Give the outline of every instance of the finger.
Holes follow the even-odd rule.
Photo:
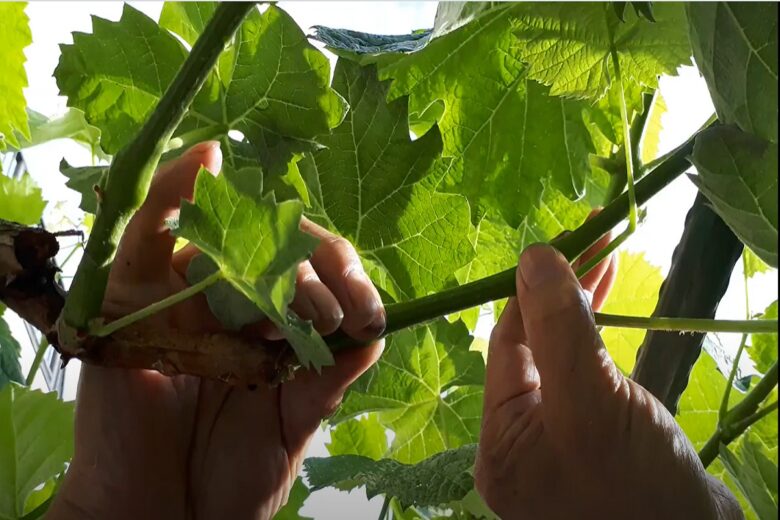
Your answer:
[[[187,275],[187,270],[192,259],[196,256],[201,253],[198,247],[190,242],[174,253],[171,262],[171,264],[175,272],[179,274],[182,278],[186,279]]]
[[[323,369],[321,375],[310,369],[298,374],[294,380],[282,386],[282,406],[284,433],[289,453],[294,453],[304,448],[308,439],[320,424],[322,420],[332,414],[338,407],[348,387],[378,360],[384,347],[384,340],[379,340],[369,345],[337,353],[335,365]]]
[[[328,288],[320,280],[310,262],[302,262],[298,268],[295,295],[290,307],[301,318],[312,321],[316,330],[322,334],[329,334],[338,329],[344,317],[344,313],[337,299]]]
[[[540,376],[542,397],[552,429],[562,433],[575,431],[579,428],[590,427],[593,412],[600,408],[599,404],[609,392],[614,392],[622,379],[606,351],[596,330],[589,304],[573,272],[564,257],[552,247],[539,244],[527,248],[522,255],[517,273],[518,300],[529,347]]]
[[[521,313],[516,298],[510,298],[496,325],[491,334],[489,345],[484,396],[484,420],[508,401],[538,389],[539,385],[539,378],[530,349],[523,344],[525,337]]]
[[[301,223],[302,230],[320,239],[320,243],[310,261],[320,279],[328,288],[340,303],[344,315],[341,327],[348,335],[360,340],[369,340],[378,336],[384,331],[386,323],[384,307],[378,292],[364,271],[356,251],[348,241],[329,232],[304,218]]]
[[[146,200],[127,226],[119,247],[117,267],[117,274],[135,282],[156,281],[169,275],[167,267],[171,260],[175,240],[166,227],[165,220],[177,214],[181,199],[192,199],[195,179],[202,164],[211,171],[218,171],[221,166],[221,155],[218,142],[209,141],[197,145],[175,160],[162,166],[154,176]]]
[[[605,273],[601,279],[594,293],[592,304],[592,309],[595,311],[599,311],[605,303],[613,286],[616,279],[618,263],[617,257],[615,255],[611,255],[608,267]]]

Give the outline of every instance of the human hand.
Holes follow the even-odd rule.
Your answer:
[[[598,334],[586,295],[564,257],[550,246],[534,245],[522,254],[517,272],[517,298],[509,301],[490,339],[482,427],[475,471],[476,487],[489,506],[504,520],[519,518],[545,519],[550,518],[741,518],[741,509],[725,487],[707,474],[690,443],[666,409],[648,391],[622,375],[609,356]],[[592,277],[584,284],[594,295],[595,309],[603,303],[610,281]]]
[[[378,340],[367,347],[337,354],[335,366],[324,368],[321,375],[301,370],[293,380],[276,387],[251,390],[190,376],[167,377],[151,371],[83,366],[76,405],[76,452],[49,518],[176,519],[269,519],[285,501],[302,463],[306,448],[320,422],[337,407],[348,385],[373,364],[380,355],[384,343]],[[192,199],[195,178],[201,165],[214,172],[220,171],[221,157],[218,143],[209,142],[198,145],[170,164],[162,166],[154,178],[147,200],[129,223],[113,265],[104,303],[104,314],[115,319],[186,288],[186,268],[197,251],[191,246],[173,254],[175,240],[165,228],[165,219],[176,214],[181,198]],[[380,296],[363,271],[357,254],[351,244],[304,220],[302,229],[322,240],[310,260],[299,266],[295,298],[290,307],[304,319],[310,319],[322,335],[340,328],[357,339],[370,340],[381,334],[386,323]],[[213,332],[220,329],[201,294],[148,319],[155,324],[189,332]],[[267,321],[246,327],[243,332],[253,339],[278,337],[278,333]]]

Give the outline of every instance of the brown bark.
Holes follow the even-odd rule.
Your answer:
[[[53,260],[59,249],[56,237],[43,229],[29,228],[0,220],[0,301],[42,332],[66,361],[75,357],[86,363],[103,366],[154,370],[170,376],[184,374],[221,380],[226,383],[246,385],[277,384],[290,378],[295,365],[295,357],[292,350],[283,342],[255,343],[235,334],[193,334],[171,329],[159,329],[140,324],[127,327],[106,338],[88,338],[83,344],[84,348],[77,351],[64,352],[58,340],[56,325],[64,304],[66,295],[54,278],[57,270]]]

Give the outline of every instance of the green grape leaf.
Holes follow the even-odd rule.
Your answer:
[[[778,334],[752,334],[751,337],[750,357],[754,362],[757,370],[763,374],[778,360]],[[760,317],[762,319],[778,319],[778,301],[776,300],[768,306]]]
[[[0,391],[0,518],[19,519],[26,513],[25,506],[28,498],[35,488],[66,469],[66,464],[73,456],[73,403],[60,402],[55,393],[45,394],[39,391],[27,389],[10,383]]]
[[[640,144],[640,160],[642,164],[648,164],[659,157],[659,145],[661,132],[663,128],[662,123],[662,119],[668,110],[665,100],[659,89],[656,93],[648,115],[646,121]]]
[[[26,172],[20,179],[14,179],[0,174],[0,219],[14,222],[25,225],[33,225],[39,223],[47,202],[42,198],[42,192],[30,175]]]
[[[417,506],[437,506],[461,499],[473,489],[473,478],[471,473],[476,453],[476,444],[470,444],[456,449],[443,451],[414,465],[404,464],[392,459],[373,460],[369,458],[353,455],[344,455],[326,458],[307,458],[304,463],[305,472],[313,490],[333,486],[343,490],[365,486],[368,499],[381,494],[396,498],[402,507]]]
[[[87,213],[96,214],[98,204],[96,187],[102,188],[108,171],[108,166],[98,166],[76,167],[72,166],[64,159],[62,159],[59,166],[61,173],[69,179],[66,182],[66,186],[75,191],[81,194],[80,208]]]
[[[225,168],[222,175],[215,177],[203,168],[197,177],[193,203],[183,201],[175,234],[192,242],[216,263],[225,279],[258,307],[282,332],[295,351],[300,364],[317,368],[334,363],[332,355],[322,339],[314,330],[310,322],[304,322],[288,311],[288,306],[294,295],[297,267],[315,248],[317,240],[298,229],[303,207],[299,201],[276,203],[272,194],[264,197],[254,192],[241,191],[241,182],[231,170]]]
[[[686,3],[691,45],[696,62],[705,79],[719,118],[724,123],[737,125],[745,131],[777,144],[778,94],[778,23],[777,5],[769,3],[712,2]]]
[[[424,114],[434,101],[442,102],[445,108],[438,123],[443,141],[443,155],[453,158],[437,189],[465,195],[471,202],[475,223],[486,208],[495,209],[508,224],[516,228],[538,203],[542,192],[541,179],[551,179],[554,186],[571,198],[582,196],[589,166],[588,157],[594,151],[589,132],[582,119],[585,103],[548,96],[548,88],[529,80],[519,57],[511,30],[511,18],[518,4],[504,4],[486,12],[466,25],[430,42],[425,48],[380,67],[380,79],[392,79],[387,98],[394,100],[409,95],[409,113]]]
[[[336,422],[368,412],[376,412],[380,423],[396,433],[387,455],[408,464],[418,462],[444,449],[454,448],[477,441],[481,416],[484,375],[484,363],[480,353],[468,351],[472,340],[463,322],[450,323],[442,318],[428,325],[396,333],[388,338],[385,352],[377,364],[366,372],[350,389],[337,413],[331,420]]]
[[[32,41],[32,36],[28,24],[28,18],[24,11],[27,3],[21,2],[2,2],[0,6],[0,32],[3,36],[3,40],[0,46],[0,62],[3,66],[3,70],[0,76],[0,150],[5,150],[8,145],[19,147],[17,132],[24,138],[30,138],[25,99],[23,89],[28,86],[25,68],[26,59],[23,51]]]
[[[626,21],[622,23],[612,8],[606,4],[594,3],[549,3],[545,4],[527,4],[517,13],[514,32],[518,39],[521,58],[528,63],[528,73],[531,78],[551,87],[550,94],[598,100],[606,92],[614,75],[612,53],[616,53],[623,79],[656,89],[658,75],[675,74],[679,65],[690,65],[691,53],[682,3],[658,3],[655,7],[655,22],[648,21],[627,10],[623,13]]]
[[[699,174],[690,177],[711,203],[715,211],[744,243],[750,247],[760,258],[772,267],[778,266],[778,148],[774,144],[744,132],[733,126],[718,126],[700,133],[696,139],[693,152],[692,161]]]
[[[21,384],[25,384],[25,379],[22,373],[19,360],[21,355],[21,348],[18,342],[13,336],[7,322],[1,317],[4,309],[0,306],[0,391],[10,382],[15,382]]]
[[[228,330],[237,331],[246,325],[260,321],[266,316],[252,301],[226,281],[220,280],[204,290],[210,310],[223,326]],[[189,284],[196,284],[219,270],[217,264],[206,255],[197,255],[191,261],[187,269],[186,277]]]
[[[71,107],[63,114],[57,117],[50,118],[29,108],[27,110],[30,132],[29,139],[17,134],[18,146],[14,149],[18,150],[35,146],[58,139],[70,139],[90,150],[93,155],[100,158],[107,158],[100,148],[100,130],[87,122],[82,111]]]
[[[351,241],[361,255],[383,271],[403,298],[422,296],[452,283],[454,271],[468,262],[474,255],[468,239],[470,228],[468,203],[462,196],[438,193],[422,180],[437,173],[442,161],[436,161],[442,148],[438,131],[432,130],[414,142],[409,137],[405,99],[386,103],[384,86],[377,80],[374,66],[361,67],[352,61],[340,59],[336,67],[334,87],[346,97],[352,108],[343,122],[332,134],[320,139],[327,148],[317,151],[298,163],[309,190],[311,206],[306,212],[309,217]]]
[[[648,263],[643,254],[620,251],[618,258],[618,270],[613,287],[602,309],[603,313],[616,313],[635,316],[651,316],[655,308],[664,278],[659,268]],[[607,327],[602,330],[601,335],[610,355],[622,372],[629,375],[632,371],[636,360],[636,355],[645,335],[643,330]]]
[[[749,431],[730,446],[720,445],[720,456],[724,465],[759,518],[764,519],[777,518],[778,512],[778,468],[777,461],[772,461],[765,445]]]
[[[748,279],[753,277],[757,274],[762,274],[768,272],[771,268],[756,255],[753,251],[746,247],[743,251],[744,269],[744,274]]]
[[[436,38],[456,30],[488,12],[493,9],[501,8],[502,2],[484,1],[475,2],[471,1],[448,1],[438,3],[431,37]]]
[[[302,479],[298,477],[290,490],[287,503],[279,509],[279,511],[273,516],[273,520],[314,520],[310,517],[301,516],[299,512],[305,501],[310,495],[310,489],[303,483]]]
[[[199,135],[222,140],[225,162],[232,166],[234,141],[226,136],[231,129],[242,133],[256,161],[275,173],[283,172],[294,153],[315,148],[314,137],[339,124],[346,109],[343,99],[329,88],[330,68],[327,58],[307,42],[304,34],[291,18],[278,7],[270,6],[262,14],[256,10],[250,12],[198,95],[177,132],[177,137],[195,131]],[[93,18],[93,34],[75,33],[73,45],[64,45],[55,75],[61,93],[68,97],[68,104],[84,111],[88,122],[102,130],[101,146],[109,154],[115,153],[136,133],[166,89],[189,52],[168,29],[181,34],[190,43],[202,29],[213,8],[211,4],[182,5],[165,3],[161,19],[162,27],[127,4],[118,23]]]
[[[719,409],[728,381],[718,369],[716,363],[708,353],[702,353],[692,369],[689,379],[689,383],[680,399],[676,420],[696,450],[700,450],[715,432],[717,428]],[[734,494],[747,512],[748,504],[744,495],[718,458],[707,467],[708,472],[725,483]],[[744,395],[739,389],[732,388],[729,403],[730,407],[734,406]]]
[[[379,421],[376,414],[369,414],[364,417],[359,417],[343,422],[331,430],[331,442],[326,445],[328,452],[332,455],[357,455],[377,460],[381,458],[387,453],[388,447],[385,427]]]
[[[159,25],[178,35],[191,46],[195,44],[196,40],[203,31],[218,5],[218,2],[166,2],[163,6],[159,19]]]

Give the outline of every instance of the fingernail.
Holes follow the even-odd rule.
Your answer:
[[[520,260],[520,270],[523,280],[528,288],[533,288],[539,286],[556,277],[561,276],[562,272],[562,263],[568,267],[563,258],[555,249],[545,244],[540,244],[531,246],[524,251]]]
[[[215,148],[219,148],[220,144],[219,141],[211,140],[209,141],[205,141],[197,144],[190,148],[186,153],[204,153]]]
[[[376,312],[380,309],[380,304],[377,300],[372,289],[371,282],[366,274],[360,268],[356,268],[349,271],[346,276],[347,284],[347,289],[351,303],[354,309],[364,309],[368,312]]]
[[[594,294],[590,291],[586,289],[583,289],[583,293],[584,293],[587,300],[590,305],[592,305],[594,296]]]
[[[366,328],[367,332],[374,337],[380,336],[384,331],[386,327],[386,314],[382,311]]]

